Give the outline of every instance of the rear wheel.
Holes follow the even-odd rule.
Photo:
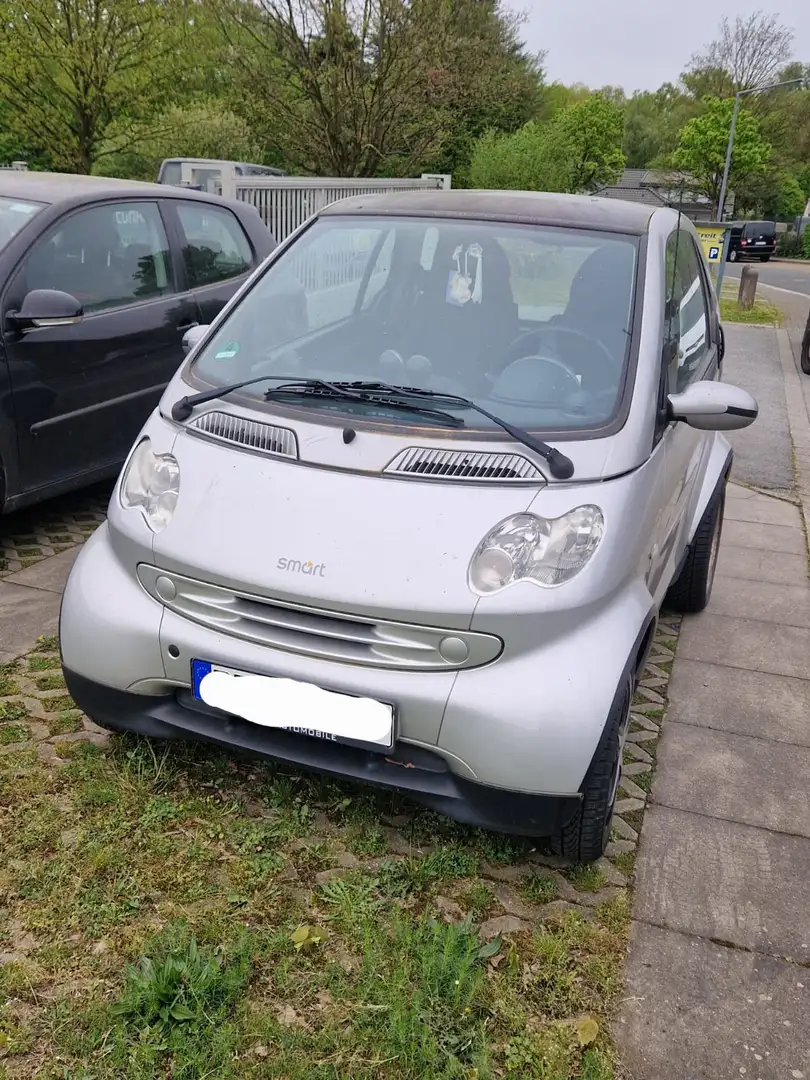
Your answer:
[[[678,577],[669,588],[665,600],[665,607],[684,614],[697,613],[704,610],[710,599],[716,568],[723,522],[725,501],[725,483],[721,491],[708,506],[698,526],[685,563]]]
[[[770,255],[762,255],[764,256],[760,256],[760,260],[764,263],[769,261],[771,257]]]
[[[623,753],[629,722],[632,697],[632,680],[628,677],[611,710],[596,752],[587,773],[581,790],[582,800],[574,818],[558,833],[551,838],[552,850],[558,855],[576,862],[593,862],[603,855],[609,839],[612,818],[620,781]]]

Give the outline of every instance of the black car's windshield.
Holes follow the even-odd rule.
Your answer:
[[[30,219],[43,208],[43,204],[29,201],[5,197],[0,197],[0,252]]]
[[[522,429],[562,431],[603,427],[615,413],[621,396],[630,344],[639,245],[635,237],[574,229],[435,219],[325,216],[318,221],[268,269],[193,362],[193,371],[203,383],[218,386],[276,374],[337,382],[375,380],[468,398]],[[325,400],[322,407],[360,417],[367,408],[362,401]],[[495,427],[481,413],[464,417],[468,427]],[[258,385],[243,392],[260,399],[264,388]],[[403,423],[402,414],[391,414],[391,422]],[[375,409],[374,421],[386,422]]]

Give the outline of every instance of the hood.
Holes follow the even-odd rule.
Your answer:
[[[467,585],[467,565],[480,539],[504,517],[527,510],[539,486],[453,483],[394,478],[359,468],[360,449],[344,446],[341,428],[318,428],[319,456],[358,464],[358,471],[344,471],[309,462],[295,462],[234,448],[183,431],[176,437],[173,452],[180,466],[180,496],[169,527],[154,537],[153,551],[155,566],[196,579],[276,599],[334,611],[415,623],[423,611],[425,624],[467,630],[477,599]],[[398,450],[399,439],[385,447],[385,462]],[[298,435],[304,457],[307,445]]]

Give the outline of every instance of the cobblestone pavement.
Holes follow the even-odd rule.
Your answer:
[[[0,578],[6,577],[53,555],[80,544],[104,521],[112,485],[106,483],[0,518]]]

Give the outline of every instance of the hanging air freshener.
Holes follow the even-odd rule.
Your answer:
[[[446,293],[446,302],[458,306],[463,306],[472,298],[472,283],[466,272],[462,272],[461,265],[461,259],[463,248],[460,244],[454,251],[453,258],[456,268],[450,271]]]
[[[475,276],[474,285],[472,292],[472,302],[479,305],[482,301],[483,289],[482,262],[483,251],[480,244],[474,243],[468,249],[465,258],[465,268],[467,265],[467,259],[471,257],[476,260]]]

